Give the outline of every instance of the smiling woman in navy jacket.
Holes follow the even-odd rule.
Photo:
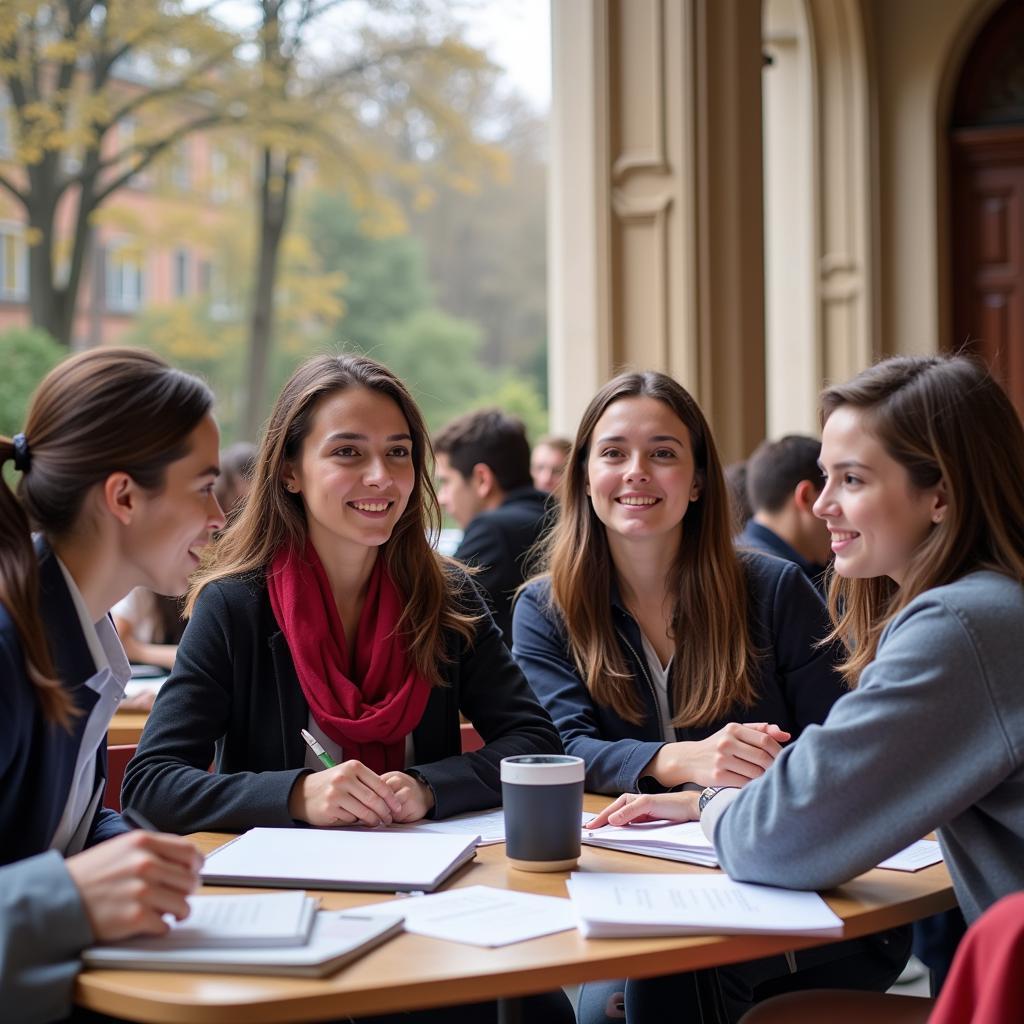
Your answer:
[[[719,459],[706,419],[692,397],[668,375],[651,372],[621,374],[600,390],[583,415],[562,485],[560,519],[548,538],[547,574],[525,586],[514,610],[513,653],[558,728],[567,751],[586,759],[588,789],[606,793],[657,792],[712,786],[743,786],[765,773],[786,744],[811,725],[821,723],[843,691],[834,648],[818,644],[830,632],[825,608],[811,585],[793,564],[758,553],[737,554],[732,543],[728,498]],[[905,963],[909,936],[902,934],[797,954],[798,979],[827,964],[847,986],[888,986]],[[777,957],[717,971],[732,1013],[738,1015],[791,972],[786,958]],[[627,989],[638,1003],[665,1000],[660,1009],[680,1021],[691,1020],[692,975]],[[603,1020],[613,986],[587,987],[579,1010],[582,1024]]]
[[[141,585],[166,594],[182,594],[202,548],[224,521],[211,488],[218,471],[218,429],[210,413],[213,398],[203,383],[138,350],[102,349],[66,360],[49,374],[32,398],[24,432],[0,440],[0,468],[11,459],[20,478],[16,495],[0,480],[0,1000],[5,1021],[49,1021],[67,1017],[80,950],[93,943],[167,931],[164,915],[187,916],[185,897],[197,885],[200,857],[191,844],[175,836],[130,833],[120,816],[100,806],[106,779],[106,732],[131,671],[107,611],[133,588]]]

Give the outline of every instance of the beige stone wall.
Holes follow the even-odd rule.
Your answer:
[[[761,0],[554,0],[553,8],[553,152],[550,213],[552,426],[571,432],[586,401],[621,366],[664,368],[686,384],[706,409],[727,460],[746,455],[763,434],[814,428],[816,391],[825,380],[846,378],[881,355],[951,348],[946,133],[949,106],[962,57],[997,0],[764,0],[768,43],[791,62],[766,91],[768,145],[761,154]],[[768,244],[768,359],[765,363],[764,244]],[[766,156],[767,240],[762,207],[762,155]],[[806,119],[806,131],[786,118]]]
[[[672,373],[695,394],[714,424],[719,444],[728,459],[747,453],[764,433],[763,221],[761,187],[760,0],[558,0],[553,5],[553,143],[550,214],[551,319],[549,355],[553,428],[571,433],[586,402],[611,374],[621,368],[655,368]]]
[[[951,336],[951,299],[949,288],[947,163],[946,138],[949,107],[960,64],[978,29],[999,0],[865,0],[872,42],[878,113],[879,223],[879,273],[882,315],[879,354],[931,352],[956,345]]]

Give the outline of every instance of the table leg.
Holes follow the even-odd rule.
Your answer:
[[[497,999],[497,1018],[498,1024],[523,1024],[524,1020],[523,1007],[523,1000],[518,997],[505,997]]]

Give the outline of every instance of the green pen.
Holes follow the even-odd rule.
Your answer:
[[[306,729],[302,729],[301,732],[302,737],[305,742],[321,762],[325,768],[332,768],[336,766],[335,762],[322,746]]]

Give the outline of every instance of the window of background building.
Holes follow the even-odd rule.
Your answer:
[[[210,151],[210,199],[216,203],[223,203],[231,198],[231,184],[230,177],[231,171],[227,154],[223,149],[215,148]]]
[[[111,312],[135,312],[141,307],[144,289],[144,270],[141,256],[132,250],[113,244],[104,251],[104,271],[106,306]]]
[[[0,157],[7,157],[13,154],[12,135],[9,107],[9,98],[5,90],[0,90]]]
[[[27,251],[21,226],[14,224],[0,224],[0,298],[7,300],[23,301],[27,294]]]
[[[183,140],[175,144],[172,148],[171,159],[169,171],[170,182],[176,188],[183,190],[191,189],[190,149],[187,142]]]
[[[173,293],[175,298],[182,298],[187,297],[191,290],[191,271],[192,263],[190,254],[188,250],[179,248],[173,252]]]

